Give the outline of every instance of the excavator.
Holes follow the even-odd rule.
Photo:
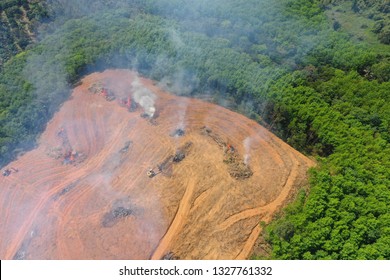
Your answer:
[[[11,170],[7,168],[8,169],[4,169],[2,172],[2,175],[5,176],[9,176],[11,174]]]
[[[147,171],[146,175],[150,178],[152,178],[161,173],[162,173],[162,168],[159,164],[158,168],[158,172],[154,171],[155,170],[151,168]]]
[[[157,174],[153,169],[149,169],[146,174],[147,174],[148,177],[151,178],[155,177]]]
[[[10,168],[5,169],[2,171],[2,175],[6,177],[7,176],[9,176],[12,172],[16,172],[20,171],[16,168],[12,167]]]

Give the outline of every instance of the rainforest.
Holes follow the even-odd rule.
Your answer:
[[[73,89],[88,82],[89,75],[102,74],[94,77],[110,84],[107,77],[117,75],[130,81],[123,85],[136,90],[137,75],[157,97],[156,106],[170,106],[169,99],[151,84],[184,100],[197,100],[218,106],[210,111],[223,117],[226,109],[237,115],[226,115],[226,123],[215,121],[214,127],[202,130],[226,151],[230,151],[229,140],[236,147],[245,140],[238,137],[239,132],[230,129],[228,122],[238,126],[242,115],[248,119],[248,127],[257,124],[284,141],[271,140],[283,154],[291,154],[307,172],[307,180],[301,179],[283,201],[283,207],[276,207],[268,215],[257,217],[253,224],[244,224],[243,229],[257,225],[260,230],[242,233],[241,245],[229,247],[233,252],[214,252],[215,247],[204,245],[211,253],[197,252],[200,248],[174,242],[188,236],[202,236],[205,226],[195,232],[190,230],[197,220],[188,212],[188,226],[179,233],[159,228],[145,253],[129,257],[144,258],[169,256],[164,246],[173,248],[172,254],[184,259],[201,258],[233,258],[241,256],[252,259],[334,259],[390,259],[390,2],[386,0],[195,0],[98,0],[4,0],[0,4],[0,167],[12,174],[2,176],[4,180],[20,175],[23,170],[13,171],[10,167],[38,148],[52,119],[75,98],[72,94]],[[262,188],[265,198],[252,194],[252,189],[265,178],[257,176],[265,165],[259,160],[259,170],[254,166],[255,158],[253,157],[253,181],[225,181],[233,187],[223,190],[252,209],[273,201]],[[0,258],[24,257],[19,248],[39,246],[21,237],[14,249],[7,247],[6,237],[14,231],[4,229],[0,234]],[[190,160],[191,153],[216,154],[211,161],[218,157],[218,149],[197,136],[192,138],[193,148],[183,161]],[[193,111],[188,111],[188,132],[198,130],[197,123],[207,105],[193,101]],[[166,223],[172,220],[175,209],[185,209],[183,201],[191,188],[187,187],[178,200],[167,202]],[[0,181],[2,212],[8,195],[5,186],[11,186],[10,181]],[[192,174],[178,173],[171,183],[178,186]],[[107,212],[105,217],[126,215],[137,212],[136,207],[129,212]],[[254,238],[248,254],[240,255],[248,238]],[[229,233],[221,244],[230,244],[240,233]],[[221,227],[234,215],[221,206],[226,216]],[[120,81],[114,79],[112,88],[121,92]],[[69,255],[53,254],[54,258],[75,258],[69,251]],[[210,146],[209,150],[197,150],[197,144]],[[194,157],[197,166],[207,159]],[[31,258],[49,258],[44,256],[30,253]],[[299,155],[289,149],[285,143],[299,151]],[[195,201],[202,198],[193,189]],[[202,173],[207,169],[194,169],[193,173]],[[251,145],[260,140],[253,135]],[[236,151],[245,155],[246,147]],[[248,188],[239,192],[234,186]],[[127,206],[113,203],[122,210]],[[165,114],[156,115],[163,122]],[[92,253],[82,258],[95,258]],[[258,201],[247,202],[250,196]],[[26,228],[34,228],[32,221]],[[278,176],[287,176],[283,170]],[[167,243],[158,243],[161,237]]]

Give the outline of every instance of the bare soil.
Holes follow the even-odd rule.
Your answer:
[[[140,78],[142,84],[156,95],[156,117],[152,122],[140,116],[143,112],[140,106],[132,113],[116,101],[131,94],[131,83],[137,74],[127,70],[108,70],[101,73],[94,73],[84,78],[81,85],[74,89],[71,97],[48,124],[36,149],[26,153],[5,168],[15,167],[19,172],[12,171],[10,176],[0,176],[0,259],[160,259],[169,254],[180,259],[247,259],[261,231],[260,221],[269,222],[275,214],[297,190],[307,182],[307,171],[314,163],[255,122],[241,115],[216,105],[199,100],[175,96],[161,90],[150,80]],[[238,180],[229,173],[229,165],[224,162],[227,150],[222,145],[234,147],[235,156],[247,164],[253,174],[249,177]],[[48,155],[48,151],[61,149],[64,141],[58,136],[61,128],[66,129],[67,143],[76,156],[73,162],[64,162],[62,153],[58,151],[58,157]],[[113,101],[108,101],[100,95],[91,93],[88,88],[95,83],[103,83],[117,98]],[[169,165],[169,172],[158,172],[158,165],[168,158],[173,158],[178,150],[186,156]],[[218,136],[221,146],[201,131],[205,126]],[[179,129],[186,132],[174,138],[171,132]],[[151,169],[157,172],[151,179],[147,173]],[[186,143],[191,143],[190,149],[183,151]],[[82,155],[83,159],[77,162],[77,155]]]

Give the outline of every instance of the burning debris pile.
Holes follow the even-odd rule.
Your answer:
[[[136,111],[137,107],[137,102],[136,104],[135,100],[130,97],[126,97],[128,98],[121,98],[119,101],[119,105],[127,108],[129,112],[133,112]]]
[[[73,164],[79,164],[85,160],[86,159],[86,155],[82,153],[80,153],[75,150],[71,150],[66,152],[65,153],[63,157],[64,157],[63,163],[64,165]]]
[[[185,131],[183,129],[179,128],[177,129],[172,132],[171,132],[170,136],[173,137],[180,137],[185,135]]]
[[[154,125],[152,126],[156,126],[158,125],[158,121],[157,123],[155,116],[151,117],[149,114],[145,113],[141,113],[140,116],[143,118],[148,120],[149,124]]]
[[[136,77],[132,83],[131,85],[133,93],[133,99],[144,109],[143,113],[141,113],[141,117],[147,119],[149,119],[150,124],[155,125],[157,125],[157,122],[155,120],[155,116],[156,110],[155,105],[156,95],[151,91],[145,87],[143,86],[138,77]]]
[[[228,166],[228,171],[231,176],[236,179],[246,179],[252,176],[253,174],[249,166],[242,161],[242,158],[234,148],[233,146],[229,145],[227,145],[224,155],[224,161]]]
[[[134,210],[129,209],[122,206],[119,206],[106,213],[103,217],[102,222],[102,226],[105,227],[111,227],[115,225],[120,219],[125,218],[129,216],[134,214]]]
[[[231,177],[238,179],[247,179],[253,175],[251,168],[244,162],[236,149],[231,145],[227,143],[218,135],[214,133],[211,129],[206,127],[201,127],[201,134],[207,136],[211,138],[223,149],[224,153],[224,161],[228,166],[228,171]]]
[[[156,114],[155,101],[157,97],[154,93],[144,86],[143,86],[138,77],[135,78],[131,85],[132,96],[122,96],[118,101],[119,106],[126,107],[129,112],[135,112],[139,106],[143,109],[142,113],[140,115],[141,117],[148,120],[151,125],[158,125],[156,118]],[[104,86],[102,82],[96,82],[91,85],[87,90],[93,94],[103,95],[107,101],[111,101],[117,98],[114,93],[106,87]]]
[[[61,146],[58,146],[50,149],[46,152],[47,156],[59,160],[57,159],[62,159],[64,165],[71,164],[79,164],[83,162],[86,158],[87,156],[84,154],[73,149],[69,141],[66,129],[62,127],[58,130],[57,135],[57,136],[61,141]]]
[[[115,96],[112,92],[105,87],[103,86],[101,82],[99,82],[91,85],[88,89],[91,93],[96,94],[102,95],[107,101],[111,101],[115,100],[116,97]]]

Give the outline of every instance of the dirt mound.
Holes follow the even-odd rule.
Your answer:
[[[253,121],[221,107],[198,100],[174,96],[160,90],[149,80],[136,77],[136,73],[125,70],[109,70],[87,76],[48,125],[36,149],[25,154],[4,169],[12,171],[0,177],[0,259],[237,259],[247,258],[260,232],[259,221],[269,222],[273,215],[306,180],[306,173],[312,162]],[[148,97],[143,99],[142,93],[147,93]],[[134,90],[139,92],[134,98]]]

